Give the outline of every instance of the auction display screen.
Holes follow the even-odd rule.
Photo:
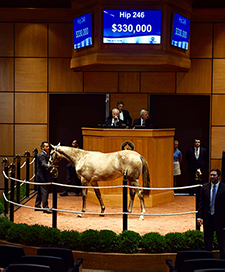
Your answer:
[[[103,43],[110,43],[119,44],[123,43],[136,44],[161,44],[161,10],[103,10]]]
[[[73,25],[74,43],[74,49],[76,49],[92,45],[92,30],[91,17],[91,13],[88,13],[84,15],[73,19]]]
[[[172,40],[171,44],[174,46],[176,46],[186,50],[188,50],[189,33],[190,29],[190,19],[188,19],[176,13],[174,13],[174,17],[172,33]]]

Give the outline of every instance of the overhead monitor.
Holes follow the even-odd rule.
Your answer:
[[[172,45],[183,49],[188,50],[189,41],[190,23],[190,19],[187,18],[177,13],[174,13],[173,19],[172,34],[172,39],[171,43]]]
[[[74,49],[78,49],[84,47],[92,45],[92,26],[91,13],[88,13],[84,15],[73,19],[73,25],[74,43]]]
[[[161,44],[161,10],[103,10],[103,43],[117,44],[121,44],[125,43],[130,44]]]

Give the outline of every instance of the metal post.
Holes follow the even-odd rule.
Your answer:
[[[34,178],[34,182],[36,182],[37,167],[37,158],[38,150],[36,147],[33,151],[35,161],[34,159],[34,175],[35,173]],[[34,187],[35,192],[36,191],[37,191],[38,186],[36,184]]]
[[[53,208],[56,209],[57,209],[57,185],[53,185]],[[55,228],[57,227],[57,211],[53,210],[52,219],[52,227]],[[53,178],[53,182],[56,183],[57,183],[57,178]]]
[[[4,170],[6,177],[4,179],[4,193],[6,198],[8,199],[8,177],[7,179],[8,175],[8,167],[9,165],[8,160],[9,159],[5,158],[2,160],[2,164],[4,164]],[[6,216],[8,213],[8,203],[5,199],[4,201],[4,215]]]
[[[220,252],[220,259],[225,259],[225,228],[223,228],[223,244],[222,242],[223,245],[222,252]]]
[[[127,212],[127,187],[123,187],[123,211],[124,213]],[[127,214],[123,214],[123,232],[125,229],[126,231],[128,227],[126,226],[128,226],[127,221]],[[127,184],[127,171],[124,171],[123,185],[126,186]]]
[[[196,207],[196,211],[198,211],[198,207],[199,197],[200,191],[200,187],[196,187],[196,191],[195,189],[196,194],[195,199]],[[196,230],[199,230],[200,232],[200,227],[197,223],[197,212],[195,216],[196,226]]]
[[[29,182],[30,172],[29,174],[30,170],[29,172],[30,157],[30,153],[29,151],[25,151],[24,157],[25,155],[26,159],[26,181]],[[29,185],[27,182],[26,187],[26,197],[29,197]]]
[[[15,157],[16,160],[17,158],[17,179],[20,180],[20,171],[21,157],[18,153]],[[17,182],[17,203],[20,203],[20,184],[21,186],[20,182]]]
[[[14,202],[15,198],[15,188],[14,190],[15,183],[15,179],[14,181],[15,175],[15,164],[13,163],[11,163],[9,167],[10,170],[11,168],[11,186],[10,201],[13,202]],[[14,219],[14,204],[10,203],[10,221],[12,221],[13,223]]]

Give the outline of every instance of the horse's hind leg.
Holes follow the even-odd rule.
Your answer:
[[[130,199],[129,203],[128,212],[130,212],[131,214],[132,210],[133,204],[136,192],[135,193],[135,189],[131,188],[130,189]]]
[[[134,200],[135,196],[135,192],[136,192],[140,200],[141,208],[141,212],[144,213],[145,211],[145,207],[143,191],[140,189],[132,189],[134,188],[130,189],[130,200],[128,212],[131,212],[132,210]],[[140,186],[137,180],[131,182],[131,186],[135,186],[140,187]]]
[[[104,216],[104,214],[103,214],[105,210],[105,206],[102,199],[100,190],[98,188],[94,188],[95,193],[97,198],[98,198],[101,208],[101,215],[99,216]],[[93,185],[92,186],[96,187],[99,185],[97,184],[99,183],[95,182],[91,184]]]
[[[141,212],[144,213],[145,211],[145,207],[144,198],[143,191],[139,189],[138,190],[137,194],[140,200],[141,208]]]

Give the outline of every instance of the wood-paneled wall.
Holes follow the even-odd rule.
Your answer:
[[[191,70],[187,72],[134,72],[130,71],[118,72],[103,71],[99,72],[72,72],[68,66],[72,55],[72,13],[68,10],[47,11],[36,10],[33,17],[33,11],[21,10],[12,12],[8,9],[0,9],[1,18],[0,29],[1,40],[0,45],[0,97],[1,101],[0,112],[0,156],[12,158],[17,153],[22,154],[26,150],[32,151],[34,147],[39,148],[40,142],[48,139],[48,93],[110,93],[110,108],[115,107],[117,101],[121,100],[125,103],[125,107],[129,110],[133,118],[138,118],[140,109],[149,107],[147,99],[148,94],[193,94],[210,95],[211,99],[211,159],[211,166],[221,167],[222,152],[225,148],[225,112],[224,108],[225,96],[225,78],[224,74],[225,68],[225,23],[223,11],[219,11],[218,17],[213,10],[214,16],[210,17],[211,11],[193,10],[193,21],[191,25]],[[1,189],[3,180],[1,176],[0,183]],[[68,16],[64,16],[67,11]]]

